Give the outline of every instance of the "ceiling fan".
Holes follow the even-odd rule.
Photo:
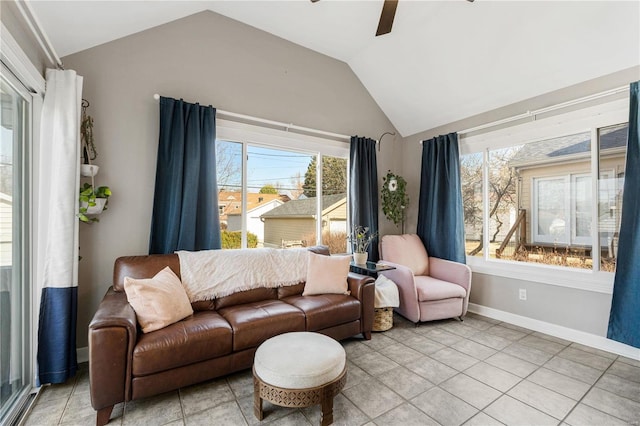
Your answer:
[[[398,0],[385,0],[383,6],[377,30],[375,35],[378,36],[386,34],[391,32],[396,11]],[[311,0],[314,3],[320,0]],[[475,0],[466,0],[472,2]]]

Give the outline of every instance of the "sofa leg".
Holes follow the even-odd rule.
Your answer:
[[[102,426],[108,423],[113,409],[114,405],[112,405],[101,409],[97,411],[96,418],[96,426]]]
[[[462,316],[458,316],[460,317],[457,317],[461,323],[462,322],[464,321]]]
[[[371,340],[372,334],[370,331],[368,332],[363,332],[363,336],[365,339],[366,340]]]

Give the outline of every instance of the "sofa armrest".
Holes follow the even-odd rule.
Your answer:
[[[100,410],[129,399],[131,380],[131,364],[133,349],[137,340],[137,318],[135,312],[129,304],[125,293],[121,291],[115,291],[110,287],[100,304],[89,326],[89,367],[91,394],[91,402],[94,409]]]
[[[362,333],[368,341],[371,337],[371,333],[373,328],[375,289],[375,282],[374,278],[351,272],[349,272],[347,280],[350,293],[360,301],[362,309],[361,313]]]
[[[430,277],[460,285],[466,290],[466,296],[463,305],[463,310],[462,315],[464,316],[467,311],[470,294],[472,271],[468,265],[434,257],[429,257],[429,267]]]
[[[417,289],[415,284],[413,272],[408,267],[384,260],[380,262],[393,267],[397,269],[379,272],[394,282],[398,287],[400,302],[400,306],[396,310],[403,316],[413,322],[420,322],[420,311],[418,299]]]

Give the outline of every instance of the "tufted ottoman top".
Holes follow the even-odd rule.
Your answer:
[[[254,372],[262,381],[276,387],[291,389],[300,389],[311,388],[324,385],[334,380],[343,372],[346,362],[346,356],[343,347],[335,340],[322,334],[309,332],[290,332],[270,338],[260,345],[256,352],[254,360]]]

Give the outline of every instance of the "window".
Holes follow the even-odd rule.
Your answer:
[[[627,117],[628,106],[620,107],[625,100],[592,108],[583,115],[572,113],[556,116],[553,123],[548,124],[543,120],[483,134],[479,136],[461,138],[461,174],[467,253],[470,264],[480,270],[505,269],[523,272],[517,265],[528,265],[545,268],[556,266],[568,271],[615,272],[626,150],[627,124],[612,124]],[[548,277],[542,281],[556,284],[559,280],[550,273],[540,272]],[[576,279],[574,285],[584,287]],[[536,270],[526,270],[532,273],[535,278]],[[578,127],[583,131],[569,131]]]
[[[347,166],[348,144],[305,135],[297,135],[276,130],[218,120],[218,138],[216,142],[216,157],[221,229],[223,248],[251,248],[264,247],[281,248],[304,247],[322,243],[328,245],[332,253],[346,252],[347,194]]]
[[[12,418],[24,401],[31,386],[31,347],[29,327],[30,303],[31,292],[28,285],[27,230],[28,220],[26,200],[26,187],[27,143],[30,137],[29,130],[31,106],[30,97],[12,77],[3,70],[0,80],[0,274],[0,423],[4,424]]]

